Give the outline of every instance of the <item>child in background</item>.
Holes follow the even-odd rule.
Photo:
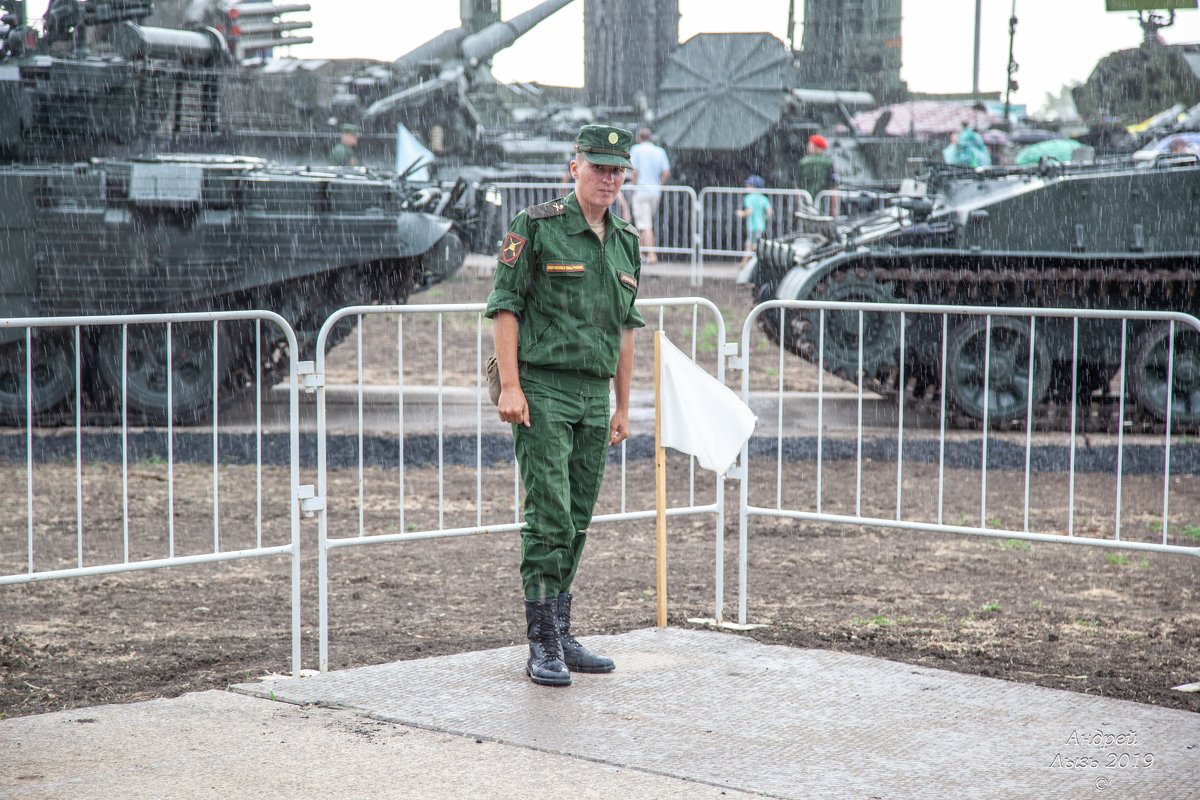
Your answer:
[[[745,181],[744,186],[751,190],[744,195],[742,207],[736,214],[739,218],[746,218],[746,228],[745,253],[740,266],[744,267],[748,263],[750,256],[755,250],[757,243],[765,231],[767,218],[773,215],[773,210],[767,196],[758,191],[766,186],[763,178],[757,175],[750,175]]]

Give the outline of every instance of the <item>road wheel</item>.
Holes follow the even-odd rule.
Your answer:
[[[27,350],[24,336],[18,341],[0,346],[0,419],[24,425],[28,408],[28,377],[32,378],[32,411],[35,416],[54,408],[67,398],[75,386],[73,347],[68,337],[56,334],[43,335],[32,338],[33,361],[30,375],[27,371]]]
[[[871,378],[894,368],[898,362],[900,316],[898,312],[863,311],[862,315],[862,371]],[[824,368],[829,372],[850,377],[856,375],[859,369],[859,310],[839,310],[824,311]],[[817,287],[811,299],[822,301],[886,303],[895,303],[892,285],[878,283],[871,274],[864,277],[854,277],[843,281],[829,280]],[[815,347],[819,340],[820,310],[803,311],[804,335]],[[817,357],[815,348],[811,357],[816,363]]]
[[[989,420],[1002,421],[1024,417],[1031,399],[1035,406],[1045,398],[1051,377],[1051,369],[1046,347],[1040,338],[1035,341],[1032,384],[1029,379],[1030,338],[1028,322],[1011,318],[992,318],[990,357],[987,363],[987,382],[985,386],[985,356],[988,350],[987,318],[971,317],[958,324],[951,332],[948,344],[946,377],[948,398],[969,416],[982,420],[986,411]]]
[[[127,341],[123,346],[121,325],[106,328],[99,338],[98,367],[113,408],[119,413],[121,408],[122,356],[124,351],[127,380],[127,400],[129,417],[151,425],[165,425],[171,412],[176,423],[192,423],[207,420],[212,412],[214,364],[213,328],[211,323],[176,323],[171,326],[171,346],[170,365],[171,397],[168,405],[168,374],[167,329],[165,324],[128,326]],[[216,355],[218,381],[223,381],[229,361],[230,344],[228,335],[219,335]]]
[[[1170,388],[1168,392],[1168,373],[1171,338],[1169,323],[1158,323],[1143,331],[1135,341],[1129,364],[1131,388],[1140,406],[1158,419],[1165,421],[1169,396],[1172,425],[1186,427],[1200,424],[1200,333],[1189,327],[1175,324],[1173,362]]]

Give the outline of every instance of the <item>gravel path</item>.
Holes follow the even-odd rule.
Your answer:
[[[1121,452],[1123,474],[1156,474],[1163,470],[1164,446],[1127,442]],[[179,463],[211,463],[213,448],[211,433],[175,432],[172,458]],[[230,433],[217,436],[219,462],[232,465],[257,464],[256,439],[252,434]],[[120,463],[121,441],[119,433],[85,433],[81,438],[82,462]],[[166,431],[139,431],[128,434],[128,458],[130,462],[167,460]],[[1074,455],[1076,472],[1116,473],[1118,448],[1114,445],[1077,446]],[[1069,472],[1072,456],[1070,446],[1062,444],[1033,444],[1029,450],[1030,468],[1036,472]],[[74,434],[57,434],[33,437],[34,462],[74,461],[76,442]],[[988,470],[1025,470],[1026,446],[995,438],[988,440]],[[370,467],[396,468],[399,448],[395,437],[363,436],[363,464]],[[958,439],[945,442],[945,465],[952,468],[979,469],[982,459],[982,439]],[[407,467],[435,466],[439,459],[437,439],[432,435],[416,435],[404,439],[404,458]],[[471,466],[476,463],[476,435],[449,435],[443,440],[442,457],[446,465]],[[354,467],[358,462],[358,436],[331,435],[326,442],[330,468]],[[1170,474],[1200,475],[1200,443],[1184,442],[1171,444]],[[942,449],[937,438],[905,436],[904,462],[939,464]],[[486,434],[479,438],[483,467],[513,461],[512,441],[507,435]],[[818,450],[817,437],[784,437],[781,452],[786,462],[815,461]],[[854,461],[858,456],[858,444],[853,438],[827,437],[819,444],[825,461]],[[895,462],[898,443],[893,436],[863,439],[862,457],[873,461]],[[284,434],[262,435],[262,464],[288,465],[288,437]],[[17,433],[0,435],[0,463],[21,464],[27,460],[26,436]],[[653,458],[653,437],[633,436],[626,443],[626,456],[631,460]],[[307,469],[316,466],[316,434],[300,434],[300,464]],[[750,446],[751,457],[774,457],[780,442],[775,437],[753,437]],[[610,461],[619,461],[620,451],[612,450]]]

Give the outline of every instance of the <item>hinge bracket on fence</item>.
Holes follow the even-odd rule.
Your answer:
[[[297,373],[299,380],[301,389],[308,393],[314,393],[316,389],[324,386],[324,375],[317,373],[314,361],[300,361],[297,365]]]
[[[737,342],[725,342],[722,346],[722,354],[727,360],[727,369],[742,370],[747,368],[746,358],[738,356],[739,346]]]
[[[325,509],[325,498],[317,497],[314,485],[299,485],[297,489],[296,497],[300,504],[300,508],[306,517],[312,517],[316,511],[321,511]]]

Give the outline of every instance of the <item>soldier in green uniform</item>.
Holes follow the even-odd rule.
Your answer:
[[[521,211],[513,220],[504,239],[485,315],[492,319],[501,386],[498,408],[500,420],[512,423],[515,453],[526,494],[520,563],[529,643],[528,675],[536,684],[569,685],[570,671],[610,672],[614,662],[585,650],[570,633],[571,584],[577,569],[601,483],[608,450],[628,437],[628,402],[632,376],[633,330],[645,324],[634,305],[640,274],[639,242],[635,230],[608,210],[618,197],[629,162],[630,131],[589,124],[580,130],[571,169],[575,189],[565,197]],[[615,389],[615,409],[609,409],[609,381]]]
[[[351,123],[341,125],[341,133],[340,140],[330,151],[330,166],[357,166],[359,162],[356,149],[361,131],[359,127]]]

